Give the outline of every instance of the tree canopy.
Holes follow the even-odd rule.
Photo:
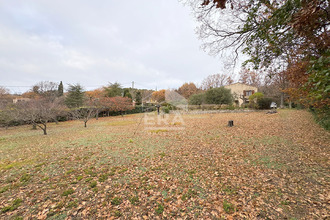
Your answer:
[[[32,87],[32,92],[34,93],[34,97],[40,97],[49,99],[54,100],[58,95],[58,83],[47,81],[41,81],[37,83]]]
[[[40,99],[36,99],[24,102],[20,102],[16,105],[14,110],[12,111],[16,111],[18,112],[16,120],[17,119],[18,119],[30,124],[36,125],[42,129],[44,133],[44,135],[47,135],[47,123],[50,121],[55,121],[58,116],[65,113],[66,112],[66,108],[62,103],[60,99],[51,100],[46,98],[42,98]]]
[[[109,85],[105,87],[104,86],[105,93],[107,97],[111,97],[122,96],[122,91],[123,93],[122,89],[123,90],[120,84],[116,82],[117,83],[109,83]]]
[[[201,105],[205,103],[205,93],[200,93],[192,95],[191,95],[189,99],[189,104],[192,105]]]
[[[200,24],[198,31],[200,36],[204,41],[204,48],[209,50],[211,54],[228,54],[227,49],[232,49],[236,58],[242,52],[248,57],[243,65],[251,65],[256,69],[268,71],[270,75],[284,72],[290,82],[290,86],[287,90],[293,98],[306,105],[321,108],[326,108],[330,103],[329,90],[330,92],[329,77],[329,68],[330,64],[329,57],[330,53],[329,46],[330,42],[329,31],[330,12],[328,0],[212,0],[190,0]]]
[[[138,105],[142,104],[142,96],[141,91],[137,91],[136,94],[135,98],[137,106]]]
[[[85,97],[84,90],[82,86],[78,84],[72,85],[70,84],[68,89],[68,93],[66,97],[65,102],[66,105],[71,108],[75,108],[83,106]]]
[[[233,83],[233,81],[230,75],[224,74],[213,74],[208,76],[202,81],[201,88],[203,90],[207,90],[212,88],[216,88]]]
[[[198,91],[198,89],[194,83],[190,82],[191,83],[184,83],[180,88],[179,86],[178,93],[187,99],[192,95],[197,93]]]
[[[60,96],[58,97],[63,96],[63,84],[61,80],[60,83],[58,86],[58,94],[56,95]]]
[[[157,102],[160,103],[165,101],[165,90],[163,89],[164,90],[154,91],[152,94],[152,99]]]
[[[220,88],[213,88],[206,91],[205,96],[205,100],[207,104],[232,104],[233,100],[233,98],[230,89],[227,89],[223,87],[218,87]]]

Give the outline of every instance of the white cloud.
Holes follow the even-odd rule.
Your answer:
[[[28,1],[11,0],[13,1],[0,1],[0,72],[1,84],[14,86],[25,85],[32,85],[39,81],[45,80],[68,83],[80,83],[88,88],[92,85],[106,85],[108,81],[127,84],[133,81],[139,82],[140,87],[159,88],[175,88],[187,81],[198,82],[208,75],[220,72],[222,68],[221,62],[217,59],[209,56],[199,49],[200,44],[194,32],[195,24],[188,8],[184,7],[180,2],[163,0],[119,1],[112,0],[84,1],[79,0],[65,1],[46,1],[40,0]]]

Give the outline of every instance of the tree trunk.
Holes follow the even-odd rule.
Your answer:
[[[96,113],[96,120],[98,120],[99,114],[99,110],[97,108]]]
[[[84,121],[84,127],[87,127],[87,121]]]
[[[47,131],[46,128],[47,130],[47,125],[45,124],[43,124],[44,127],[43,128],[41,127],[44,133],[44,135],[47,135]]]
[[[37,130],[37,127],[35,123],[33,123],[32,126],[32,130]]]
[[[280,102],[280,108],[284,108],[284,92],[281,92],[281,98],[280,96],[281,101],[280,99],[281,104]]]

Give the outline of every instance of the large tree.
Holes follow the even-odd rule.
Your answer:
[[[100,103],[104,109],[106,109],[109,111],[113,111],[117,112],[117,111],[121,112],[133,109],[132,101],[131,99],[126,97],[121,97],[118,96],[114,97],[105,97],[100,100]]]
[[[83,87],[79,84],[77,84],[73,85],[69,84],[68,93],[65,99],[65,104],[70,108],[77,108],[83,106],[86,97],[85,96],[85,95]]]
[[[9,90],[4,87],[1,87],[0,85],[0,105],[5,105],[9,103],[10,102],[12,102],[12,97],[13,99],[12,94],[11,96]]]
[[[57,95],[60,96],[58,97],[63,96],[63,91],[64,89],[62,81],[60,81],[60,84],[58,86],[58,90]]]
[[[141,91],[137,91],[136,93],[135,100],[137,105],[141,105],[142,103],[142,96]]]
[[[226,85],[231,84],[233,81],[230,75],[222,74],[213,74],[208,76],[202,81],[201,88],[203,90],[207,90],[213,88],[217,88]]]
[[[7,128],[11,125],[13,121],[18,120],[18,115],[19,117],[18,111],[16,111],[15,104],[7,102],[0,102],[0,126],[6,127]]]
[[[106,93],[104,89],[102,88],[97,88],[99,89],[95,89],[91,91],[86,91],[85,94],[88,98],[98,99],[102,98],[106,96]]]
[[[17,117],[21,120],[27,123],[37,126],[42,129],[45,135],[47,135],[47,123],[50,121],[56,121],[58,116],[66,114],[66,107],[62,103],[61,99],[50,100],[46,98],[39,98],[41,99],[36,99],[28,101],[20,102],[17,103],[14,110],[18,112]]]
[[[232,104],[233,100],[233,98],[230,89],[227,89],[223,87],[218,87],[220,88],[213,88],[206,91],[205,96],[205,100],[207,104]]]
[[[250,57],[249,61],[258,67],[261,65],[267,66],[278,58],[287,63],[287,57],[298,53],[303,56],[322,54],[326,51],[329,44],[329,34],[327,28],[329,24],[329,4],[327,0],[254,0],[192,0],[194,7],[201,24],[199,28],[201,37],[205,40],[205,46],[215,53],[219,53],[224,49],[230,47],[234,47],[234,49],[243,49]]]
[[[262,76],[255,71],[252,71],[248,69],[244,68],[239,72],[240,77],[239,80],[239,82],[253,86],[258,87],[260,87],[262,84]]]
[[[308,105],[323,107],[329,106],[329,83],[328,76],[330,63],[329,56],[329,48],[330,41],[329,32],[329,1],[324,0],[214,0],[191,0],[193,6],[197,16],[201,24],[199,30],[200,37],[204,40],[204,48],[208,48],[212,54],[228,54],[225,49],[232,48],[237,57],[240,52],[244,52],[248,57],[246,64],[251,63],[254,68],[284,67],[291,81],[291,85],[296,87],[291,91],[295,91],[298,96],[299,100],[305,100]]]
[[[154,91],[152,94],[152,99],[157,102],[160,103],[165,101],[165,90],[163,89],[164,90]]]
[[[129,89],[127,88],[126,87],[123,91],[123,97],[126,97],[132,99],[132,96]]]
[[[41,81],[37,83],[32,87],[32,92],[36,94],[35,98],[36,97],[38,96],[40,97],[49,99],[54,100],[58,95],[58,88],[59,84],[54,82],[46,81]]]
[[[85,99],[83,106],[71,109],[70,113],[73,119],[75,119],[82,120],[84,123],[84,127],[87,127],[87,123],[90,119],[94,117],[98,114],[100,106],[99,101],[99,99],[91,98],[89,99]]]
[[[184,98],[189,99],[190,96],[197,93],[198,91],[198,89],[194,83],[190,82],[191,83],[185,83],[181,86],[179,87],[178,92],[178,93],[184,97]]]
[[[201,105],[205,103],[205,93],[198,93],[200,94],[195,94],[190,96],[189,100],[189,104],[192,105]]]
[[[104,98],[106,95],[105,90],[103,88],[99,88],[91,91],[86,91],[85,94],[88,100],[93,100],[94,104],[95,108],[96,106],[96,110],[95,117],[96,115],[96,120],[98,120],[99,112],[102,111],[103,106],[100,100]]]
[[[117,83],[109,83],[109,85],[105,87],[104,88],[106,96],[109,97],[122,96],[123,90],[120,84],[116,82]]]

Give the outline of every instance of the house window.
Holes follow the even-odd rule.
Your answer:
[[[255,92],[252,90],[245,90],[244,92],[244,96],[249,96],[253,94]]]

